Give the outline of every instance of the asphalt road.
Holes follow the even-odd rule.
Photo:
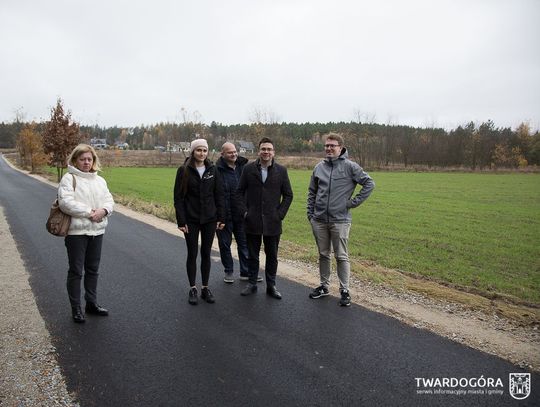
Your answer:
[[[99,302],[110,310],[110,316],[105,318],[88,316],[86,324],[72,323],[65,285],[67,262],[63,239],[48,235],[44,226],[50,204],[56,195],[55,189],[14,170],[0,158],[0,199],[12,232],[30,275],[30,282],[40,311],[59,354],[59,360],[70,391],[75,391],[82,406],[301,406],[511,406],[540,404],[540,375],[532,374],[532,394],[523,401],[514,400],[508,393],[509,373],[524,372],[519,367],[496,357],[477,351],[354,304],[349,308],[340,308],[335,297],[310,301],[307,287],[278,277],[278,287],[284,297],[280,302],[265,295],[263,286],[256,296],[240,297],[241,284],[225,285],[222,281],[222,269],[217,261],[213,261],[210,285],[217,299],[216,303],[190,306],[187,301],[188,284],[185,272],[185,245],[182,239],[117,213],[111,218],[104,242],[99,289]],[[476,386],[477,378],[492,378],[499,386]],[[467,394],[435,394],[439,388],[445,393],[462,391]],[[432,386],[424,384],[427,379],[440,379]],[[503,394],[488,394],[490,390],[502,390]],[[483,389],[484,394],[469,394]]]

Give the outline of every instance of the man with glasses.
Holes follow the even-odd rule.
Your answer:
[[[316,299],[329,295],[329,283],[331,268],[331,251],[332,247],[337,263],[337,271],[341,297],[339,302],[340,306],[350,306],[351,300],[349,288],[350,264],[348,254],[348,241],[352,218],[350,212],[350,208],[356,208],[367,199],[373,190],[375,185],[371,177],[356,163],[349,160],[342,136],[336,133],[328,133],[325,138],[325,159],[314,167],[308,191],[307,208],[307,217],[311,224],[319,254],[320,285],[309,294],[309,298]],[[362,185],[360,191],[353,197],[357,185]]]
[[[263,242],[266,258],[265,268],[266,286],[266,293],[276,299],[282,299],[281,295],[276,288],[276,278],[278,262],[278,249],[282,227],[282,223],[292,202],[293,194],[286,168],[274,162],[274,148],[272,140],[265,137],[259,141],[258,159],[246,165],[242,173],[237,190],[237,206],[243,216],[247,241],[249,284],[242,290],[241,295],[246,296],[257,292],[257,281],[259,269],[259,251]]]

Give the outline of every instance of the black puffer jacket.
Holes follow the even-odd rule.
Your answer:
[[[217,221],[225,223],[225,215],[222,184],[219,172],[215,166],[210,161],[205,160],[205,172],[201,178],[196,168],[189,164],[189,161],[183,166],[178,169],[174,189],[174,204],[176,212],[176,220],[179,227],[188,224],[204,224]],[[183,177],[188,175],[186,194],[182,193],[182,187]]]
[[[238,187],[236,196],[238,209],[242,214],[246,214],[245,219],[245,229],[246,233],[270,236],[276,236],[282,234],[282,221],[285,217],[293,199],[293,194],[286,168],[274,162],[268,168],[268,176],[265,183],[262,182],[260,159],[258,159],[254,162],[248,163],[244,168]]]

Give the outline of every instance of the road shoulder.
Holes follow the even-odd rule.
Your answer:
[[[39,312],[28,280],[29,276],[11,234],[4,213],[4,209],[0,206],[0,282],[0,351],[3,359],[0,365],[0,404],[8,406],[78,406],[68,392],[56,356],[56,350],[53,346],[44,322]]]

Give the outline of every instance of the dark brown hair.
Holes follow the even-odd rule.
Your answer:
[[[259,141],[258,146],[260,149],[261,144],[265,143],[269,143],[273,145],[274,145],[273,141],[269,138],[268,137],[264,137]]]

